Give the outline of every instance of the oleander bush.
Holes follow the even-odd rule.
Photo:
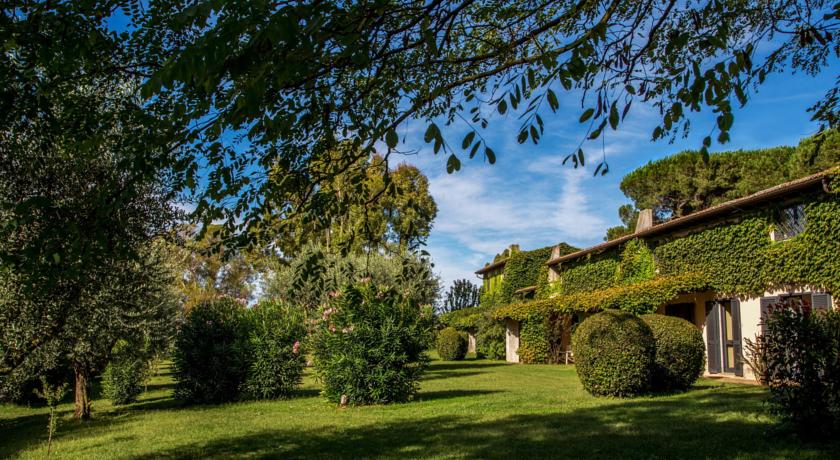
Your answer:
[[[764,352],[763,359],[766,370],[766,381],[769,387],[771,411],[779,417],[784,424],[806,437],[832,437],[840,432],[840,311],[815,312],[807,305],[783,303],[772,307],[764,321]]]
[[[144,353],[125,340],[119,340],[112,349],[111,358],[101,378],[103,394],[116,405],[122,405],[135,402],[144,389],[144,384],[150,375],[149,363]]]
[[[425,351],[433,342],[434,320],[431,306],[421,306],[410,296],[404,295],[391,288],[379,287],[369,282],[359,282],[340,291],[322,312],[311,338],[313,355],[317,376],[323,386],[322,394],[331,402],[353,405],[389,403],[409,400],[416,394],[421,377],[429,362]]]
[[[220,403],[239,399],[241,388],[248,375],[250,361],[249,357],[248,330],[245,307],[231,298],[220,298],[198,304],[191,310],[176,337],[175,350],[173,356],[176,384],[174,393],[176,398],[192,403]]]
[[[688,389],[701,375],[705,366],[705,346],[701,331],[691,323],[681,318],[657,314],[648,314],[640,317],[652,331],[656,350],[652,375],[651,390],[661,392],[683,391]]]
[[[289,397],[294,389],[300,385],[305,365],[305,359],[301,346],[306,334],[305,318],[302,310],[277,301],[263,301],[248,312],[248,357],[249,364],[244,389],[245,396],[255,399],[272,399]]]
[[[468,344],[467,340],[464,335],[452,327],[447,327],[438,332],[436,343],[436,348],[441,359],[446,360],[462,360],[465,356],[467,352]]]
[[[573,348],[575,355],[577,373],[585,389],[592,394],[598,396],[616,396],[623,397],[639,395],[648,391],[650,387],[655,356],[654,336],[649,327],[638,317],[629,313],[612,310],[607,310],[585,319],[576,329],[573,335]]]

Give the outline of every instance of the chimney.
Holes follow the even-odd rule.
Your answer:
[[[652,209],[645,209],[640,211],[638,217],[635,229],[635,234],[640,232],[648,229],[653,226],[653,216]]]

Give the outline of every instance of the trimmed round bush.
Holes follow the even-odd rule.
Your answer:
[[[430,306],[421,306],[408,295],[403,295],[392,289],[380,289],[368,282],[361,282],[355,285],[344,288],[321,313],[311,339],[314,362],[318,378],[323,386],[322,394],[331,402],[352,405],[389,403],[409,400],[418,390],[420,378],[428,364],[426,351],[433,339],[433,313]]]
[[[246,396],[256,399],[266,399],[287,398],[301,382],[305,361],[301,345],[306,333],[305,320],[302,311],[275,301],[263,301],[248,311],[249,335],[248,344],[250,351],[248,356],[250,363],[244,389]]]
[[[191,309],[177,336],[173,358],[176,383],[174,394],[176,398],[192,403],[219,403],[236,400],[239,396],[241,387],[245,381],[249,371],[249,360],[248,331],[244,307],[231,298],[221,298],[199,304]]]
[[[477,323],[476,344],[476,357],[493,360],[505,360],[505,327],[502,322],[494,320],[486,315],[482,315]]]
[[[608,310],[589,317],[578,326],[573,335],[573,348],[578,375],[585,389],[590,393],[597,396],[616,396],[621,397],[634,396],[647,392],[650,388],[655,351],[653,334],[648,326],[639,318],[629,313],[612,310]]]
[[[132,347],[130,343],[124,340],[118,340],[112,350],[111,359],[102,376],[102,387],[104,395],[115,405],[134,403],[143,391],[143,386],[149,375],[149,365],[144,356]]]
[[[699,378],[705,366],[705,347],[701,331],[691,323],[681,318],[657,314],[648,314],[640,317],[652,331],[656,350],[652,378],[652,390],[661,392],[682,391],[686,390]]]
[[[444,360],[460,360],[464,358],[466,354],[468,346],[467,340],[464,335],[452,327],[448,327],[441,330],[438,334],[436,342],[436,346],[439,356]]]

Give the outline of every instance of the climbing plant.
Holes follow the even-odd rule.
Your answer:
[[[504,274],[504,278],[501,289],[501,303],[509,303],[514,297],[514,292],[525,287],[536,286],[540,269],[550,258],[552,251],[552,247],[546,247],[530,251],[523,251],[515,253],[509,258],[505,266]]]

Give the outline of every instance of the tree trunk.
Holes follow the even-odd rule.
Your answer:
[[[89,379],[87,367],[76,363],[74,367],[75,379],[75,407],[74,418],[77,420],[86,420],[90,418],[91,412],[91,403],[89,399]]]

